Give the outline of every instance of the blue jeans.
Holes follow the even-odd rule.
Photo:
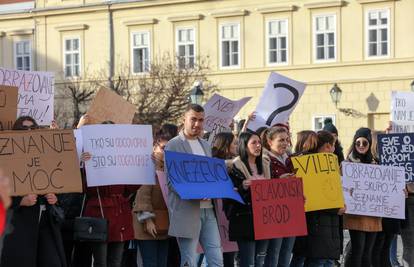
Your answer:
[[[295,241],[296,238],[294,237],[286,237],[288,238],[283,238],[283,239],[279,255],[279,258],[278,267],[289,267],[291,258],[291,256]]]
[[[206,209],[200,209],[200,214],[201,226],[200,233],[198,238],[177,238],[178,245],[180,249],[181,259],[181,266],[193,267],[197,267],[197,256],[196,249],[199,241],[204,251],[208,267],[223,267],[223,258],[222,254],[221,241],[217,222],[213,208],[208,208]]]
[[[281,249],[283,238],[275,238],[277,239],[273,239],[269,240],[269,242],[267,250],[267,254],[265,260],[264,266],[267,267],[276,267],[278,266],[279,258],[279,254]]]
[[[237,241],[237,242],[239,249],[239,256],[240,262],[239,266],[242,267],[262,267],[264,264],[268,244],[268,240],[259,240],[255,241]]]
[[[398,235],[395,235],[391,243],[390,252],[390,261],[392,266],[396,266],[400,265],[398,260],[397,251],[397,241]]]
[[[292,260],[290,264],[290,267],[304,267],[302,266],[311,267],[333,267],[334,261],[335,260],[327,259],[305,258],[306,257],[298,256],[293,256]]]
[[[138,242],[141,255],[143,263],[143,267],[166,267],[167,265],[169,239],[165,240],[139,240]]]

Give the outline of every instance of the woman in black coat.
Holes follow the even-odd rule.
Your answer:
[[[13,212],[11,222],[12,228],[12,232],[5,236],[3,249],[1,257],[1,267],[66,267],[66,263],[65,256],[60,228],[60,224],[63,219],[59,214],[59,211],[55,205],[57,202],[57,198],[55,194],[50,193],[43,196],[31,194],[21,197],[12,197],[12,204],[10,208]],[[39,128],[36,122],[33,118],[25,116],[17,119],[12,130],[27,130]]]

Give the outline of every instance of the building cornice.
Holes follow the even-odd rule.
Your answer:
[[[59,25],[54,28],[58,31],[66,31],[81,30],[85,30],[89,28],[90,27],[86,24],[73,24],[69,25]]]
[[[204,18],[205,17],[201,14],[196,14],[194,15],[184,15],[168,17],[167,20],[171,22],[189,21],[194,20],[200,20]]]
[[[385,2],[395,2],[400,0],[357,0],[358,3],[363,4],[370,3]]]
[[[256,12],[257,11],[263,14],[273,13],[282,12],[287,12],[296,11],[298,8],[298,6],[292,5],[286,5],[282,6],[278,5],[276,6],[268,6],[256,8]]]
[[[26,28],[22,29],[11,29],[6,31],[6,34],[9,36],[27,35],[29,35],[33,34],[34,30],[34,28]]]
[[[238,16],[246,16],[248,13],[248,11],[244,9],[233,9],[231,10],[224,10],[210,13],[211,16],[215,18],[231,17]]]
[[[154,18],[145,18],[143,19],[131,20],[123,21],[122,23],[126,26],[134,26],[145,25],[154,24],[158,23],[158,20]]]
[[[341,7],[346,5],[347,3],[346,1],[338,0],[334,1],[322,2],[313,2],[305,4],[304,3],[304,7],[305,7],[309,9],[323,8],[336,7]]]

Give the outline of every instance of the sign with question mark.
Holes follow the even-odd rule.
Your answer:
[[[256,115],[255,119],[248,123],[248,128],[254,131],[263,126],[269,127],[277,123],[286,123],[289,119],[290,115],[296,106],[306,87],[306,84],[289,78],[274,72],[272,72],[268,79],[258,104],[255,109]]]

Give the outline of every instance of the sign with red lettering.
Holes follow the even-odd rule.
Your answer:
[[[251,193],[253,210],[254,230],[256,240],[307,235],[307,230],[304,206],[303,185],[301,179],[295,178],[288,178],[284,179],[269,179],[253,180],[251,186]]]
[[[0,85],[18,87],[18,106],[17,117],[24,116],[30,116],[34,118],[39,125],[50,125],[54,116],[54,76],[52,72],[26,71],[13,70],[0,67]]]
[[[11,130],[16,119],[17,115],[17,107],[18,89],[19,88],[15,87],[0,85],[0,130]]]
[[[36,194],[57,193],[82,192],[82,182],[80,174],[79,164],[76,153],[76,146],[72,130],[23,130],[19,131],[0,131],[0,157],[1,155],[0,167],[6,176],[10,178],[11,194],[15,196],[27,195],[32,193]]]

